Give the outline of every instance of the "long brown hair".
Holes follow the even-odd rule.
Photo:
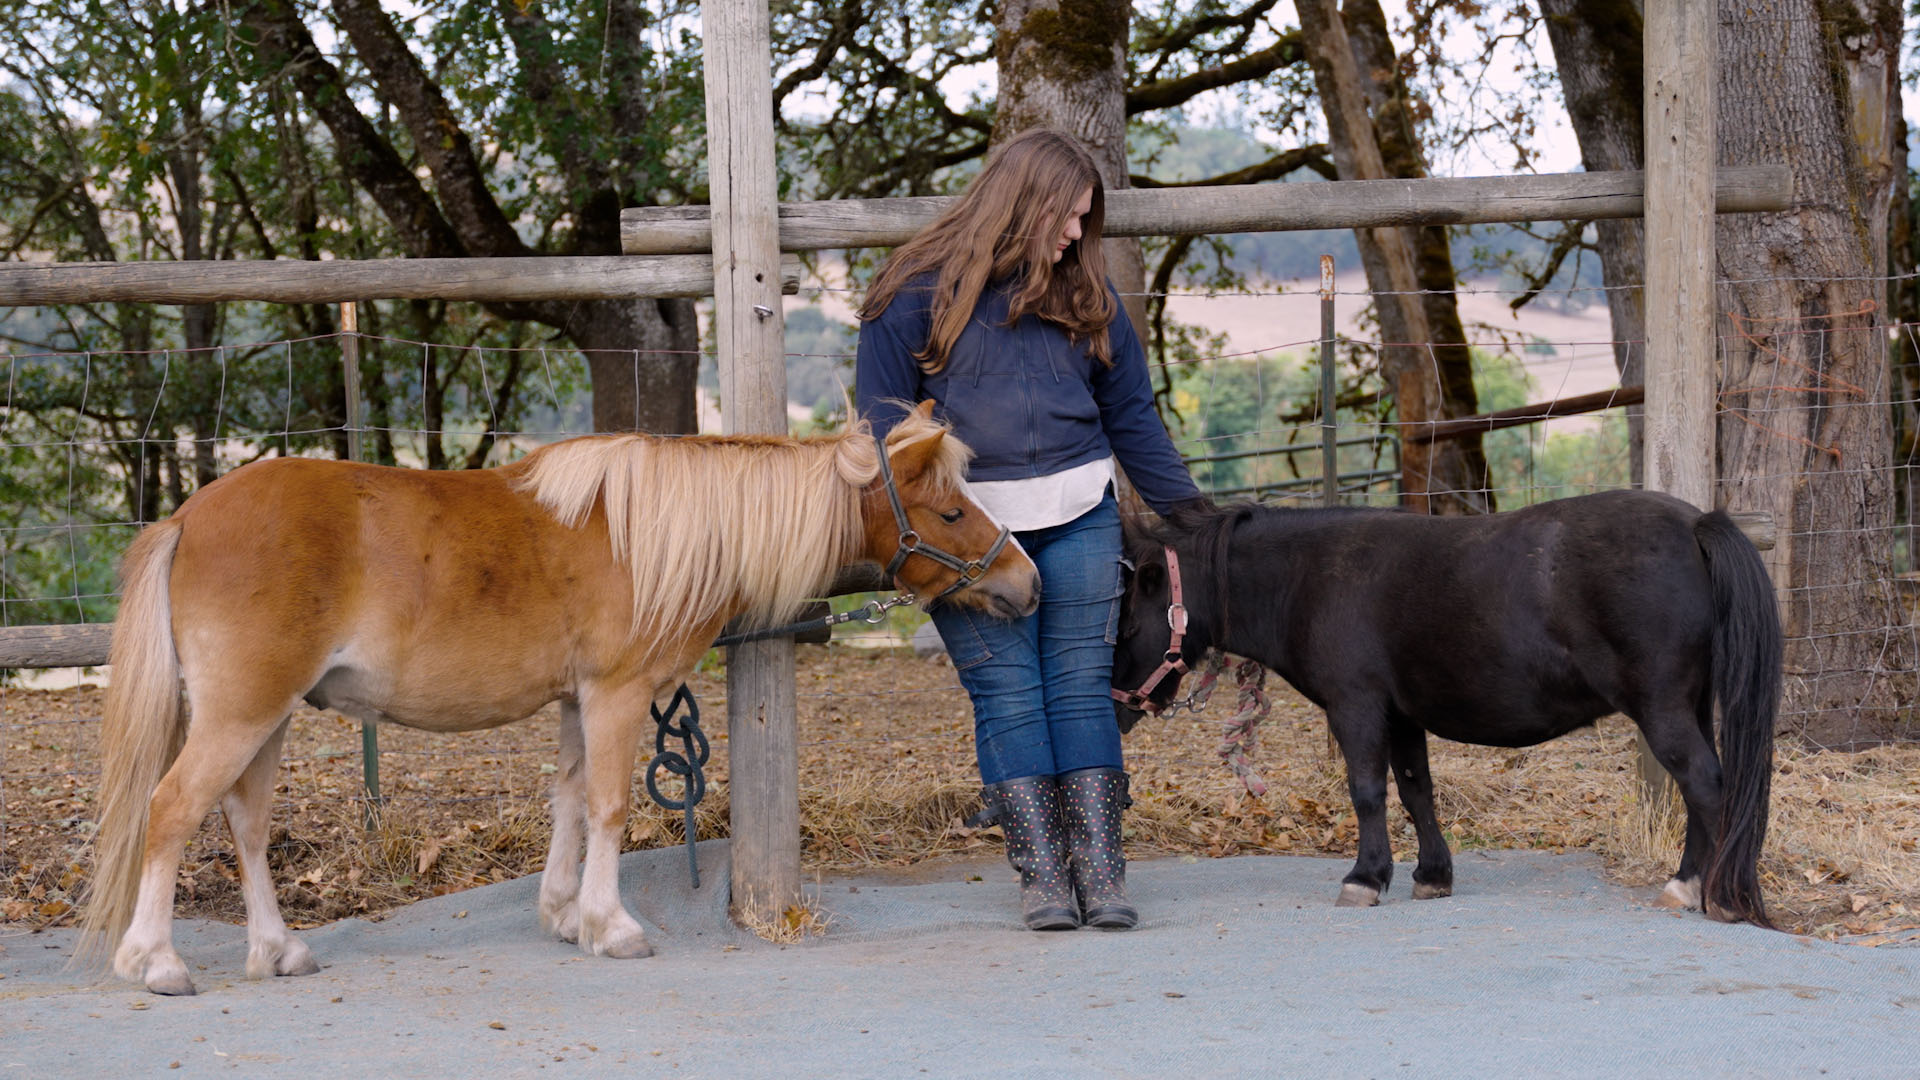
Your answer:
[[[1108,328],[1119,309],[1107,287],[1101,240],[1105,216],[1102,178],[1090,154],[1073,136],[1053,129],[1032,129],[1012,138],[997,149],[957,204],[892,255],[876,278],[858,315],[864,321],[880,316],[908,281],[926,272],[935,272],[930,339],[916,356],[926,373],[940,372],[989,281],[1017,276],[1017,289],[1009,302],[1009,321],[1030,313],[1062,327],[1075,339],[1085,339],[1101,362],[1112,365]],[[1083,235],[1054,262],[1055,245],[1082,191],[1092,187],[1091,208],[1082,221]]]

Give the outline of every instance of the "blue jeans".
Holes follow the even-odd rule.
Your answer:
[[[930,613],[973,705],[978,762],[983,784],[1032,776],[1051,776],[1078,769],[1122,766],[1120,739],[1109,689],[1121,594],[1121,528],[1115,500],[1110,491],[1099,505],[1070,523],[1014,534],[1038,569],[1043,593],[1035,614],[1010,621],[945,604]]]

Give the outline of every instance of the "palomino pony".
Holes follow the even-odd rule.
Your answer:
[[[1770,580],[1754,548],[1728,517],[1659,494],[1616,490],[1480,517],[1427,517],[1387,510],[1232,507],[1184,513],[1155,534],[1129,537],[1129,555],[1137,567],[1128,586],[1113,678],[1121,727],[1167,705],[1185,668],[1212,648],[1256,659],[1323,708],[1347,764],[1349,792],[1358,818],[1358,858],[1340,893],[1341,906],[1375,905],[1388,886],[1393,869],[1384,810],[1389,765],[1419,838],[1412,896],[1421,899],[1451,895],[1452,860],[1435,815],[1426,734],[1466,743],[1510,747],[1536,745],[1619,711],[1632,719],[1685,798],[1688,826],[1681,861],[1661,903],[1767,925],[1756,865],[1766,830],[1775,720],[1782,678],[1782,634]],[[1720,752],[1713,745],[1715,701],[1720,711]]]
[[[562,703],[552,842],[538,897],[542,925],[591,954],[636,958],[652,952],[641,927],[618,899],[617,860],[639,736],[652,705],[684,680],[730,618],[766,625],[785,620],[844,563],[890,560],[902,588],[1012,617],[1035,609],[1040,582],[1031,560],[962,491],[968,451],[921,407],[878,444],[863,421],[824,438],[591,436],[549,445],[504,468],[437,473],[292,457],[247,465],[193,495],[172,518],[148,527],[128,550],[102,733],[101,817],[82,951],[163,995],[195,992],[170,936],[175,879],[184,844],[218,798],[233,833],[248,917],[248,976],[312,974],[319,965],[283,923],[267,864],[269,805],[289,713],[298,702],[433,731],[479,730],[523,719],[554,700]]]

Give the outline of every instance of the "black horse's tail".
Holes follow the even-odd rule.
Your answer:
[[[1701,517],[1693,528],[1697,542],[1706,559],[1715,611],[1711,648],[1713,693],[1719,705],[1723,800],[1715,850],[1704,875],[1703,900],[1710,914],[1769,927],[1758,877],[1758,862],[1767,829],[1776,719],[1781,690],[1783,638],[1773,586],[1756,549],[1724,512],[1714,511]]]

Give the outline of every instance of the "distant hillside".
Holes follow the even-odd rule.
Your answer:
[[[1165,182],[1184,182],[1227,173],[1266,160],[1274,151],[1244,130],[1187,128],[1174,131],[1168,140],[1153,135],[1135,138],[1128,151],[1135,171]],[[1318,276],[1320,254],[1331,254],[1343,269],[1360,266],[1359,255],[1350,230],[1233,234],[1222,238],[1234,251],[1228,266],[1251,280],[1294,280]],[[1478,280],[1495,279],[1510,287],[1520,282],[1512,267],[1543,267],[1549,244],[1508,225],[1459,228],[1453,240],[1454,263],[1461,278]],[[1557,289],[1597,286],[1600,282],[1598,259],[1589,255],[1576,265],[1570,260],[1552,284]],[[1301,170],[1286,182],[1305,183],[1325,182],[1316,174]],[[1576,295],[1561,301],[1577,306],[1592,298]],[[1538,230],[1546,233],[1556,226],[1546,222]],[[1200,282],[1182,281],[1190,287]]]

